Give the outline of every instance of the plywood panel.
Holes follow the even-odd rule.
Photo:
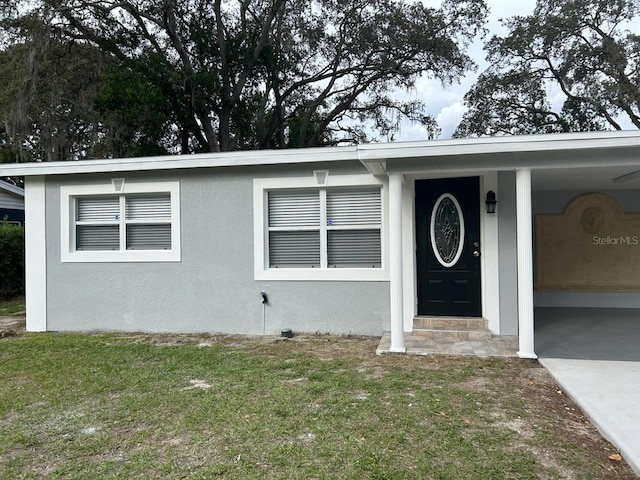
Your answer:
[[[535,285],[538,290],[586,291],[640,291],[640,213],[625,213],[613,199],[601,193],[591,193],[578,196],[568,203],[561,215],[535,215]]]

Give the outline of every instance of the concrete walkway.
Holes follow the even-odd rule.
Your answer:
[[[535,315],[536,330],[535,334],[536,348],[540,363],[548,370],[565,393],[577,403],[605,438],[612,443],[635,472],[640,475],[640,376],[640,310],[623,309],[538,308]]]

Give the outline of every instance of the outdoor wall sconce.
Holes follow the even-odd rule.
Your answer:
[[[489,214],[495,214],[497,201],[495,192],[491,190],[487,192],[485,204],[486,204],[486,212]]]

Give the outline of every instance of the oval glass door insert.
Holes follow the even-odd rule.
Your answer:
[[[439,263],[445,267],[449,268],[455,265],[459,259],[463,251],[465,230],[463,214],[457,199],[451,193],[444,193],[436,201],[431,214],[430,229],[431,245],[435,256]]]

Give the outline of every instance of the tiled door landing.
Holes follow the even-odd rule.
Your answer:
[[[404,341],[407,354],[418,355],[457,355],[487,357],[491,356],[502,357],[516,357],[518,348],[518,336],[494,336],[487,327],[487,320],[482,318],[438,317],[417,316],[414,319],[412,332],[404,332]],[[390,353],[391,336],[389,332],[385,332],[375,353],[380,354]]]

